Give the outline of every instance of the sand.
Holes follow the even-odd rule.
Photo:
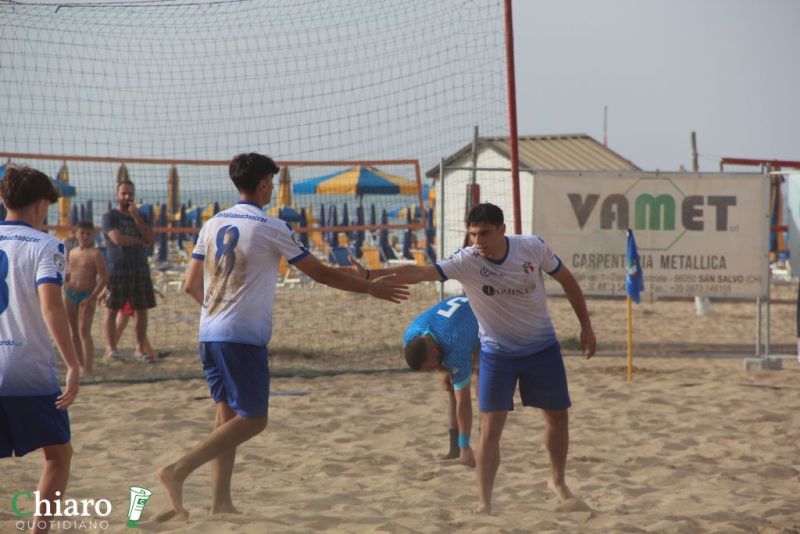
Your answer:
[[[744,372],[741,357],[719,358],[752,350],[754,305],[750,303],[716,303],[711,316],[695,317],[692,301],[645,302],[636,309],[637,346],[641,348],[633,384],[625,383],[624,358],[614,355],[624,344],[624,302],[617,300],[592,300],[589,304],[604,353],[588,361],[568,350],[566,360],[573,403],[567,481],[592,511],[556,512],[556,502],[546,488],[548,464],[542,442],[542,418],[536,409],[519,409],[511,414],[502,440],[502,460],[495,488],[495,516],[472,516],[477,499],[474,471],[440,458],[447,448],[446,398],[433,375],[395,372],[334,374],[337,369],[402,368],[394,336],[435,291],[425,287],[405,309],[352,296],[338,302],[374,324],[359,341],[385,347],[359,352],[355,348],[303,353],[277,351],[272,364],[276,375],[311,369],[324,376],[273,379],[269,428],[239,449],[233,483],[234,502],[244,514],[208,517],[210,472],[206,465],[188,479],[184,497],[191,520],[179,525],[151,523],[154,515],[168,503],[154,476],[157,468],[173,460],[209,432],[214,408],[203,380],[191,379],[128,384],[112,382],[85,385],[70,412],[75,452],[68,497],[111,500],[108,532],[127,532],[128,486],[137,485],[155,490],[139,526],[143,532],[242,533],[331,531],[348,532],[793,532],[800,532],[800,364],[788,359],[781,371]],[[8,504],[14,492],[34,489],[43,460],[38,452],[19,459],[0,461],[0,532],[14,532],[15,519]],[[152,367],[132,362],[99,362],[98,377],[137,379],[199,372],[195,354],[179,351]],[[774,342],[789,348],[794,340],[794,306],[789,289],[772,311]],[[578,334],[565,300],[551,299],[551,310],[562,339]],[[305,333],[310,342],[326,346],[319,331],[348,328],[316,316],[312,306],[303,320],[319,320],[319,330]],[[386,311],[379,320],[363,312],[366,307]]]

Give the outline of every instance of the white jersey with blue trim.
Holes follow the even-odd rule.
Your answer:
[[[268,216],[255,204],[241,202],[217,214],[202,226],[192,257],[204,262],[204,300],[200,319],[199,342],[231,342],[262,346],[267,345],[271,337],[273,308],[280,258],[285,257],[291,265],[310,253],[285,221]]]
[[[557,341],[551,318],[547,310],[543,273],[554,274],[561,268],[561,261],[539,236],[532,235],[507,235],[507,254],[502,260],[496,261],[482,257],[474,247],[459,249],[452,256],[437,263],[436,267],[443,279],[451,278],[461,283],[478,320],[482,353],[513,357],[530,355],[548,347]]]
[[[470,307],[468,299],[462,296],[457,296],[441,301],[417,317],[409,326],[405,332],[403,340],[405,345],[417,337],[430,334],[442,349],[442,364],[450,373],[455,390],[459,390],[469,385],[472,372],[472,352],[480,346],[478,335],[478,323]]]
[[[37,288],[42,284],[51,283],[62,286],[66,270],[65,244],[46,233],[18,221],[0,221],[0,396],[29,396],[54,394],[60,390],[57,376],[56,357],[42,312]]]

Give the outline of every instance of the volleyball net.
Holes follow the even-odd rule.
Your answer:
[[[332,249],[353,249],[363,262],[431,262],[435,257],[435,194],[424,172],[471,141],[475,125],[483,135],[508,136],[504,1],[422,0],[371,0],[172,2],[155,0],[150,2],[36,3],[0,1],[0,161],[32,165],[64,183],[65,199],[48,214],[48,223],[59,238],[70,239],[70,227],[85,218],[99,226],[102,214],[113,206],[117,181],[124,175],[136,184],[136,199],[157,230],[157,240],[149,256],[155,285],[167,296],[151,314],[150,337],[156,349],[194,350],[198,309],[180,290],[180,279],[200,224],[215,213],[238,200],[227,174],[227,162],[237,153],[254,151],[268,154],[287,171],[277,178],[273,202],[265,211],[290,222],[321,258],[334,260]],[[402,331],[411,319],[439,298],[433,285],[414,289],[414,304],[398,306],[322,288],[289,269],[280,273],[272,349],[295,354],[334,354],[352,357],[401,347]],[[102,332],[95,318],[95,342],[102,346]],[[130,327],[121,342],[129,346]]]

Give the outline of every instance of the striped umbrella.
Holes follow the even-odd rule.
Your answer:
[[[413,181],[381,171],[375,167],[367,166],[356,166],[345,170],[295,183],[292,188],[293,194],[315,194],[363,196],[368,195],[417,195],[417,183]]]

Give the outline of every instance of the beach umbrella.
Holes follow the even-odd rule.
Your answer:
[[[151,224],[154,219],[154,214],[153,205],[149,203],[142,203],[138,208],[140,213],[147,222]]]
[[[411,228],[407,228],[403,233],[403,239],[402,254],[405,259],[414,259],[411,253],[412,233]],[[412,221],[411,218],[411,210],[407,210],[406,215],[406,224],[410,225]]]
[[[323,203],[320,203],[319,210],[318,227],[320,228],[326,226],[326,211]],[[327,238],[327,234],[320,233],[320,240],[323,241]]]
[[[288,206],[283,206],[278,213],[278,217],[283,220],[287,222],[300,222],[302,216],[297,211],[292,208]]]
[[[158,253],[157,257],[159,262],[167,262],[168,258],[168,247],[167,232],[162,232],[157,235],[158,249]],[[163,229],[167,227],[167,208],[166,204],[162,204],[160,210],[157,226]]]
[[[426,243],[426,254],[432,264],[436,262],[436,254],[434,246],[433,247],[436,234],[436,230],[433,221],[433,209],[428,209],[426,215],[426,227],[425,231]]]
[[[78,206],[76,205],[72,205],[70,212],[69,221],[69,225],[72,226],[77,226],[77,225],[79,221],[79,213]]]
[[[365,232],[362,230],[358,230],[354,232],[353,249],[356,258],[361,258],[363,254],[362,252],[362,248],[365,237]],[[364,213],[363,206],[356,206],[356,226],[364,226]]]
[[[349,216],[349,212],[347,203],[344,203],[343,208],[341,225],[344,226],[349,226],[350,224]],[[352,235],[348,232],[345,232],[345,235],[347,235],[348,239],[352,239]]]
[[[308,223],[307,216],[305,208],[301,208],[300,213],[299,227],[303,228],[308,228]],[[309,243],[308,232],[303,232],[299,234],[299,236],[301,241],[304,247],[308,248]]]
[[[292,194],[290,171],[288,167],[285,166],[280,170],[279,177],[278,198],[277,205],[281,207],[285,207],[291,206]]]
[[[356,166],[344,170],[300,182],[294,184],[292,188],[294,194],[309,194],[348,195],[362,197],[366,195],[395,195],[399,194],[412,195],[417,194],[417,187],[416,182],[384,172],[372,166]]]
[[[177,169],[173,164],[169,170],[167,180],[167,209],[170,214],[176,213],[180,209],[179,204],[179,182],[180,182]]]
[[[193,236],[193,244],[196,245],[199,237],[199,230],[203,224],[202,215],[203,211],[200,207],[196,207],[194,211],[194,227],[198,229],[198,232],[195,232]]]
[[[180,208],[178,224],[179,227],[187,227],[187,219],[186,206],[183,204],[181,204]],[[178,244],[178,248],[183,251],[183,244],[185,237],[184,232],[179,232],[177,238]]]
[[[370,207],[370,226],[376,226],[377,224],[376,208],[374,202]],[[377,232],[373,229],[371,232],[371,236],[374,241],[377,237]]]
[[[329,210],[327,222],[326,226],[333,227],[338,226],[338,222],[337,209],[335,205],[330,205]],[[331,231],[326,234],[326,239],[331,247],[338,247],[338,231]]]
[[[118,169],[116,176],[116,183],[118,184],[125,181],[131,181],[128,169],[125,163],[121,163],[120,167]]]
[[[419,206],[415,205],[416,206],[409,206],[397,208],[389,211],[388,214],[390,217],[397,218],[408,218],[408,214],[411,213],[411,218],[415,220],[421,218],[421,214]]]
[[[387,229],[381,229],[379,233],[379,246],[383,252],[384,258],[387,260],[393,259],[397,259],[397,258],[389,242],[388,231]],[[381,225],[388,225],[388,215],[385,209],[383,209],[381,217]]]
[[[60,197],[58,200],[58,226],[67,226],[71,225],[71,204],[70,197],[75,196],[75,188],[69,185],[69,172],[65,161],[60,168],[56,177],[52,182],[58,191]],[[60,239],[66,239],[70,237],[69,231],[56,231],[55,236]],[[77,212],[75,216],[77,219]]]

